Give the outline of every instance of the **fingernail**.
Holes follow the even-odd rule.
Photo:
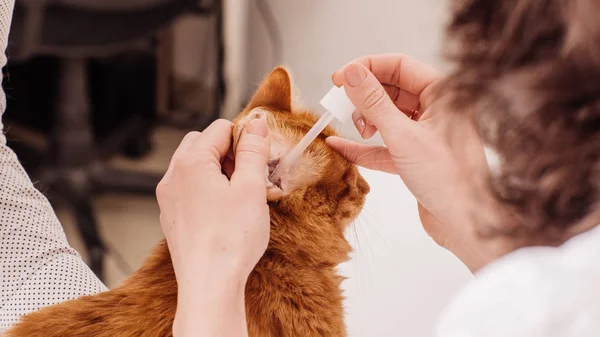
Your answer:
[[[361,117],[356,120],[356,125],[357,129],[361,135],[363,134],[367,125],[366,126],[366,122],[364,118]]]
[[[337,87],[341,87],[343,84],[343,79],[341,78],[340,77],[338,73],[340,72],[338,71],[332,74],[331,79],[331,80],[334,84]]]
[[[265,121],[261,119],[252,119],[248,124],[245,129],[248,134],[256,135],[261,137],[266,138],[268,134],[268,130],[267,126],[266,121]]]
[[[354,87],[361,85],[365,80],[367,78],[367,74],[365,70],[360,64],[352,63],[347,66],[344,72],[345,81],[349,86]]]

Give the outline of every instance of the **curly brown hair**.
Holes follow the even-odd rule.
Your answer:
[[[491,190],[496,199],[508,208],[519,224],[503,234],[520,234],[557,236],[568,231],[597,208],[600,183],[600,0],[455,0],[452,7],[453,15],[448,28],[449,42],[448,54],[457,67],[448,79],[446,88],[452,99],[452,108],[458,111],[471,111],[485,142],[495,149],[503,162],[501,171],[490,179]]]

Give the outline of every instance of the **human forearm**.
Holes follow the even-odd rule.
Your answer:
[[[195,278],[181,281],[179,287],[179,293],[177,311],[173,329],[174,337],[210,337],[214,336],[233,337],[243,337],[248,336],[244,300],[245,279],[239,277],[227,278],[211,272],[212,278],[203,280]]]
[[[185,137],[175,153],[166,174],[157,187],[157,200],[159,204],[161,226],[166,238],[178,285],[178,303],[173,328],[174,337],[247,336],[244,297],[245,285],[249,275],[266,250],[269,240],[270,222],[265,171],[270,155],[270,141],[268,137],[268,126],[265,120],[253,118],[245,126],[242,134],[232,140],[233,124],[225,120],[217,120],[202,132],[191,132]],[[229,176],[224,175],[222,164],[228,163],[233,170]],[[227,153],[235,147],[235,158],[230,158]]]

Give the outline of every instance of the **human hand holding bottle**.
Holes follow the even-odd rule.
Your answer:
[[[365,145],[337,137],[330,137],[327,141],[329,145],[349,160],[360,166],[399,175],[417,200],[419,214],[425,230],[440,245],[451,251],[474,271],[506,252],[504,248],[482,242],[477,233],[471,212],[478,207],[479,201],[469,167],[483,167],[486,163],[481,139],[470,123],[451,124],[456,115],[444,110],[443,104],[437,104],[436,89],[444,78],[433,68],[405,55],[387,54],[368,56],[357,59],[335,72],[331,80],[338,86],[343,85],[356,110],[353,116],[354,123],[363,138],[371,138],[378,130],[386,146]],[[447,130],[451,127],[460,127],[461,139],[457,142],[450,141]]]

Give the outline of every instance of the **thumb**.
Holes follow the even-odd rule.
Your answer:
[[[244,184],[249,183],[254,185],[259,183],[265,186],[265,175],[268,159],[270,155],[270,143],[266,121],[262,119],[253,119],[247,125],[244,130],[237,145],[235,153],[235,170],[231,178],[232,184]]]
[[[411,127],[413,123],[408,117],[395,106],[382,84],[377,79],[364,65],[357,63],[351,63],[344,69],[344,86],[346,93],[360,114],[371,124],[375,126],[386,143],[393,139],[397,139],[402,133],[401,129]]]

